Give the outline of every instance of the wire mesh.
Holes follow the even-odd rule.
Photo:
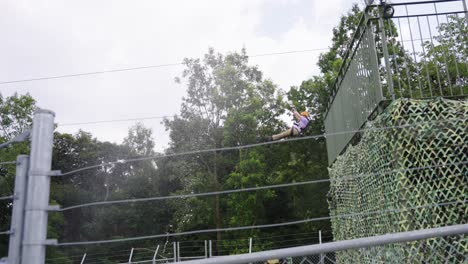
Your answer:
[[[466,161],[466,153],[468,153],[468,143],[467,122],[448,121],[444,124],[423,125],[410,130],[396,132],[392,131],[364,133],[358,145],[349,147],[343,155],[339,157],[329,170],[332,180],[329,193],[329,204],[331,215],[373,211],[377,209],[409,207],[429,203],[439,203],[449,200],[464,201],[468,192],[468,167],[464,165],[459,166],[455,165],[410,172],[399,172],[373,177],[366,177],[355,179],[340,179],[340,175],[348,173],[362,173],[415,166],[421,166],[428,163]],[[466,204],[456,205],[440,206],[396,213],[386,213],[343,219],[332,218],[332,225],[335,239],[341,240],[434,227],[453,224],[466,223],[468,208]],[[411,123],[434,118],[445,118],[468,115],[468,101],[457,101],[439,98],[431,100],[420,100],[400,99],[395,101],[380,115],[366,126],[370,127],[391,124]],[[356,255],[347,260],[358,258],[362,259]],[[455,244],[463,241],[454,241]]]
[[[336,80],[325,120],[325,127],[327,134],[336,131],[351,131],[361,128],[385,100],[393,100],[399,98],[411,98],[418,99],[440,97],[463,97],[468,95],[468,27],[466,14],[463,10],[462,1],[424,1],[420,3],[402,3],[395,6],[395,17],[387,19],[380,18],[381,10],[370,8],[365,11],[364,22],[359,24],[353,39]],[[343,135],[335,135],[327,137],[327,148],[329,164],[333,163],[338,155],[343,151],[355,135],[354,133]]]

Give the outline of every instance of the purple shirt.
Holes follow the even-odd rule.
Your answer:
[[[306,117],[302,116],[300,116],[300,120],[298,122],[294,122],[293,127],[294,127],[300,132],[308,125],[309,121]]]

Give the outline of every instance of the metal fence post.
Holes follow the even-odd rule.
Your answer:
[[[324,262],[324,258],[323,253],[320,253],[320,257],[319,264],[323,264]],[[320,229],[319,232],[319,244],[322,244],[322,234]]]
[[[380,17],[379,20],[379,26],[381,30],[382,45],[384,58],[385,60],[385,67],[387,74],[387,79],[388,91],[391,96],[391,100],[395,100],[395,95],[393,82],[391,68],[387,44],[387,39],[386,35],[385,28],[382,17]]]
[[[134,250],[134,248],[131,248],[131,250],[128,262],[130,264],[132,263],[132,259]]]
[[[461,1],[463,2],[464,14],[464,18],[466,19],[464,19],[467,26],[468,26],[468,9],[467,5],[466,0]]]
[[[209,258],[213,257],[212,256],[212,240],[209,240]]]
[[[252,237],[250,237],[249,240],[249,254],[253,253],[252,252]],[[253,264],[251,262],[248,264]]]
[[[177,261],[180,261],[180,256],[181,258],[180,251],[180,242],[176,242],[177,248]]]
[[[80,264],[84,264],[85,258],[86,260],[86,255],[87,255],[85,252],[84,254],[80,263]]]
[[[9,242],[8,259],[8,264],[19,264],[21,255],[21,243],[23,235],[24,214],[24,210],[26,198],[27,178],[27,174],[29,162],[29,157],[26,155],[20,155],[17,157],[15,182],[14,191],[14,196],[12,214],[10,231],[11,231]]]
[[[152,264],[156,264],[157,252],[158,254],[159,248],[161,246],[158,245],[153,256],[152,263]]]
[[[174,261],[172,262],[177,262],[177,249],[176,242],[173,242],[173,259]]]
[[[39,109],[34,113],[31,139],[30,162],[28,177],[27,196],[26,200],[25,213],[24,230],[22,250],[22,263],[27,264],[41,264],[45,263],[47,228],[48,217],[47,213],[49,202],[50,181],[52,157],[54,122],[55,113],[48,110]]]
[[[207,240],[204,241],[204,246],[205,258],[208,258],[208,253],[206,252],[208,252],[207,248],[208,248]]]

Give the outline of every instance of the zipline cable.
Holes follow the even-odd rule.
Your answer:
[[[108,70],[96,71],[71,74],[60,75],[31,78],[15,80],[7,81],[0,82],[0,86],[1,85],[16,83],[29,82],[46,80],[57,79],[95,75],[110,73],[123,72],[159,68],[175,66],[180,66],[184,63],[168,63],[166,64],[162,64],[143,66],[135,67],[123,68]],[[311,49],[295,50],[280,52],[269,53],[259,54],[255,54],[247,57],[260,57],[278,55],[288,54],[309,52],[320,51],[328,50],[330,48],[318,48],[316,49]]]
[[[138,198],[117,200],[94,202],[70,206],[53,210],[56,212],[61,212],[79,208],[81,208],[102,205],[106,205],[128,203],[142,202],[173,199],[180,199],[227,194],[246,192],[269,189],[281,188],[328,182],[354,179],[371,176],[391,174],[397,172],[407,172],[451,166],[466,165],[468,161],[464,161],[460,162],[448,163],[401,169],[397,169],[381,172],[361,174],[355,175],[357,174],[346,175],[337,179],[333,179],[327,178],[316,180],[270,185],[238,189],[201,193],[180,194],[178,195],[162,196],[142,198]]]
[[[55,244],[51,244],[51,246],[75,246],[97,244],[115,243],[148,239],[167,237],[171,237],[196,234],[220,232],[235,231],[254,229],[270,228],[277,227],[300,224],[319,221],[329,220],[339,218],[347,218],[366,215],[364,216],[381,213],[393,213],[432,207],[460,204],[464,204],[468,201],[464,200],[462,201],[454,201],[428,204],[400,209],[391,209],[357,213],[321,217],[306,219],[295,221],[272,224],[246,226],[222,228],[189,231],[176,233],[171,233],[151,235],[116,239],[72,242],[60,242]]]
[[[316,135],[292,138],[275,141],[264,142],[231,147],[224,147],[190,151],[163,155],[157,155],[133,158],[131,159],[123,159],[112,162],[108,162],[84,167],[55,175],[53,176],[67,176],[82,171],[114,165],[132,162],[151,160],[182,156],[189,155],[206,153],[224,151],[244,149],[275,144],[312,139],[326,138],[327,137],[346,134],[353,133],[357,133],[371,131],[380,131],[388,129],[397,129],[414,127],[423,124],[438,123],[454,121],[466,121],[466,118],[452,118],[450,119],[436,120],[420,122],[409,124],[376,128],[371,128],[338,132],[320,134]]]
[[[83,125],[91,124],[106,123],[122,122],[133,121],[145,120],[158,119],[172,118],[176,116],[177,115],[172,115],[170,116],[154,116],[150,117],[134,118],[120,119],[106,120],[90,121],[86,122],[68,123],[58,123],[57,126],[60,127],[68,126]]]

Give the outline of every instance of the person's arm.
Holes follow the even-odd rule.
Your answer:
[[[293,114],[296,120],[299,121],[300,121],[301,116],[297,111],[295,107],[293,105],[292,110]]]

